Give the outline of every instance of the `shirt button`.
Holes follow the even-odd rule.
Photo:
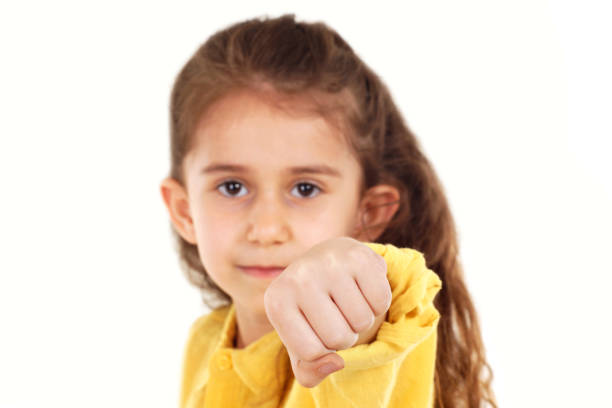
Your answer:
[[[227,370],[233,367],[232,366],[231,356],[227,354],[223,353],[218,356],[217,361],[217,366],[222,370]]]

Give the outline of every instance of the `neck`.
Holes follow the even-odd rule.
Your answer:
[[[274,329],[272,325],[269,322],[266,314],[255,310],[243,307],[236,303],[235,306],[236,326],[235,347],[241,349],[246,347]]]

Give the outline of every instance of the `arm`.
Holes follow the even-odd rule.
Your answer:
[[[268,318],[287,350],[296,380],[304,387],[314,387],[332,372],[343,369],[344,361],[337,351],[352,347],[361,339],[364,343],[372,339],[377,330],[376,324],[380,325],[391,304],[392,292],[387,276],[387,265],[384,259],[371,248],[356,240],[348,237],[338,237],[319,243],[289,265],[268,287],[264,295],[264,302]]]
[[[405,406],[408,400],[415,407],[433,407],[433,383],[435,367],[437,336],[437,327],[440,315],[433,304],[433,300],[441,288],[442,284],[438,276],[427,268],[423,255],[417,251],[406,248],[400,249],[389,245],[367,244],[386,260],[388,267],[388,277],[392,290],[392,302],[388,312],[373,340],[338,352],[345,362],[345,368],[329,376],[316,387],[309,389],[312,398],[318,406],[353,406],[396,407]]]

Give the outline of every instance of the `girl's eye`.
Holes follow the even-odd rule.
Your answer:
[[[298,183],[294,188],[292,191],[297,190],[298,193],[300,198],[310,198],[316,196],[313,192],[318,191],[320,191],[320,188],[313,184],[309,183]]]
[[[228,181],[224,182],[217,187],[218,191],[219,189],[223,195],[230,197],[238,197],[243,196],[246,192],[246,188],[243,189],[245,190],[244,194],[239,194],[241,187],[243,187],[241,183],[236,181]]]

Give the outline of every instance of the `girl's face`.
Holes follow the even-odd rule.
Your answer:
[[[255,94],[243,91],[230,94],[215,104],[195,131],[196,144],[184,160],[190,217],[201,261],[211,277],[236,303],[253,311],[264,313],[263,293],[275,275],[256,276],[243,267],[264,266],[285,267],[315,244],[332,237],[353,236],[358,223],[359,189],[362,178],[361,167],[338,131],[319,116],[290,116],[266,103]]]

